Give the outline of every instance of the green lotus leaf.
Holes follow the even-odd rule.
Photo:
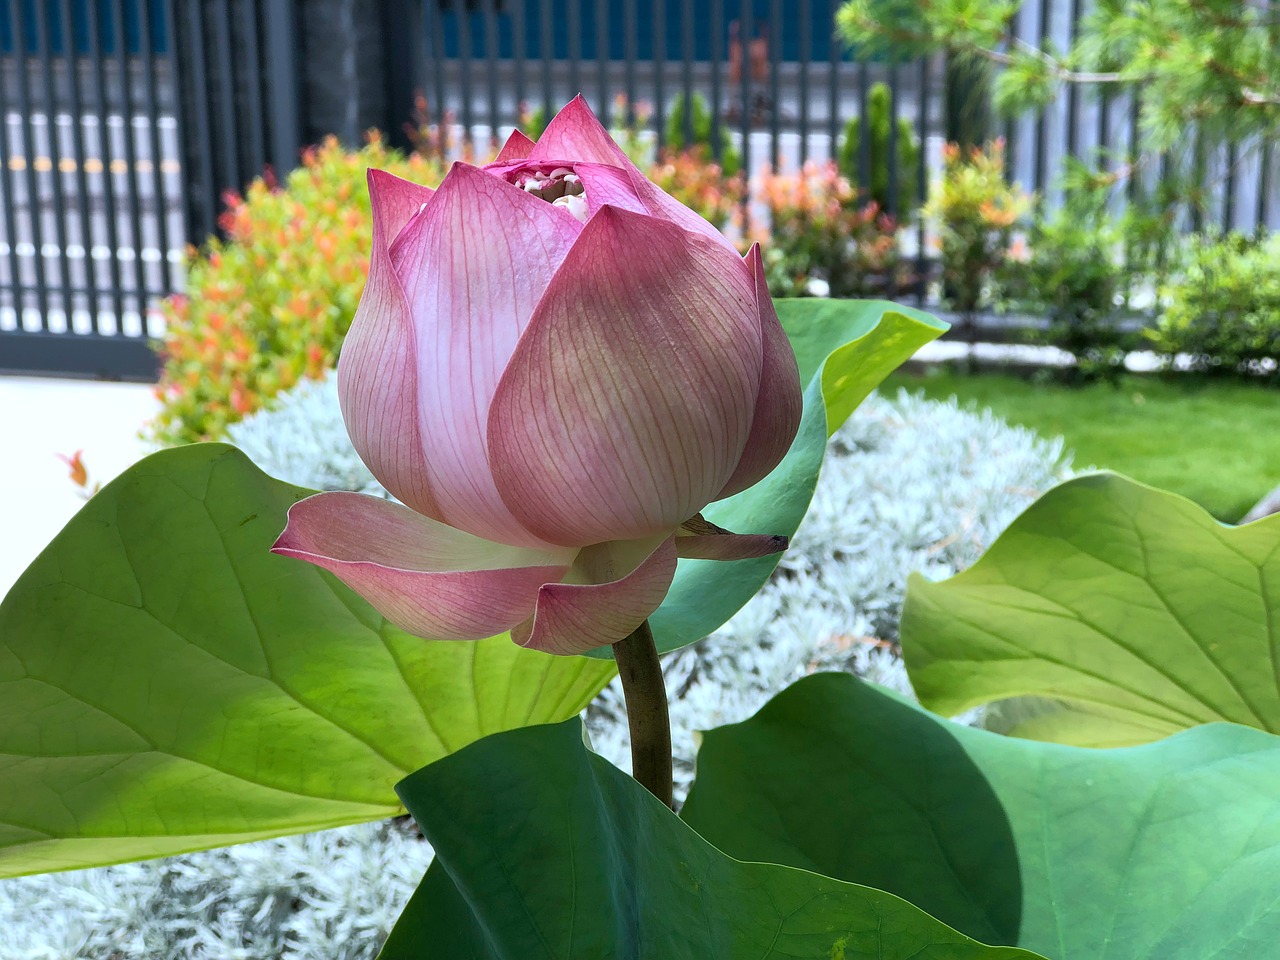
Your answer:
[[[703,513],[712,522],[735,532],[791,535],[796,531],[809,506],[823,461],[827,439],[884,378],[924,345],[944,332],[948,326],[925,313],[884,301],[786,299],[775,301],[778,314],[797,356],[804,393],[804,416],[796,439],[784,460],[767,478],[747,490],[710,506]],[[693,643],[720,627],[756,594],[777,565],[780,555],[732,562],[682,559],[668,598],[650,620],[658,649],[664,653]],[[606,648],[595,655],[610,657]]]
[[[1240,527],[1224,526],[1193,502],[1107,472],[1078,477],[1050,491],[1023,513],[972,567],[941,583],[911,578],[902,620],[902,646],[913,685],[926,707],[950,715],[978,704],[1023,696],[1041,698],[1032,704],[1014,703],[1000,709],[1005,733],[1095,747],[1146,742],[1201,723],[1230,721],[1280,734],[1280,515]]]
[[[1205,725],[1147,745],[1101,750],[1016,739],[952,724],[846,674],[820,674],[799,681],[746,722],[708,732],[698,758],[698,776],[682,816],[710,842],[737,859],[778,862],[893,892],[955,928],[984,942],[1016,945],[1058,960],[1263,960],[1280,944],[1280,804],[1280,737],[1232,724]]]
[[[1033,960],[1022,950],[985,946],[959,934],[903,900],[880,891],[776,864],[738,862],[713,848],[633,780],[585,748],[580,723],[572,721],[489,737],[407,778],[398,789],[438,856],[386,943],[380,960],[414,960],[426,956],[465,960],[594,960],[602,958],[661,958],[665,960],[852,960]]]
[[[267,478],[232,447],[199,445],[159,453],[140,462],[97,495],[35,561],[0,605],[0,876],[119,862],[372,819],[400,811],[391,786],[407,773],[491,732],[567,718],[580,711],[614,674],[609,659],[553,658],[518,649],[503,636],[473,645],[420,641],[397,630],[327,573],[268,553],[290,504],[310,492]],[[794,532],[810,500],[834,409],[848,411],[905,357],[944,328],[936,320],[886,304],[781,303],[809,387],[802,435],[780,468],[760,485],[707,511],[710,519],[741,531]],[[722,624],[756,592],[777,561],[766,559],[733,563],[683,560],[675,587],[653,623],[664,651],[694,641]]]
[[[202,444],[163,451],[141,461],[92,498],[23,575],[0,606],[0,876],[106,864],[387,817],[402,811],[393,786],[406,774],[489,733],[574,716],[613,676],[612,663],[544,655],[516,647],[506,636],[475,643],[424,642],[399,631],[328,573],[268,552],[292,503],[311,492],[270,479],[231,446]]]

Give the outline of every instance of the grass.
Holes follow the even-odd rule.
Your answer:
[[[1117,388],[1102,384],[1074,388],[1052,383],[1039,383],[1006,374],[961,375],[942,369],[919,375],[895,374],[881,390],[903,387],[936,398],[956,397],[989,408],[1010,422],[1027,426],[1048,437],[1064,435],[1077,469],[1104,467],[1196,500],[1222,521],[1235,522],[1280,481],[1280,391],[1265,386],[1234,382],[1128,376]]]

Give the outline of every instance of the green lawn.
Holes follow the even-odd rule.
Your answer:
[[[1063,435],[1078,470],[1092,466],[1108,468],[1197,500],[1221,520],[1236,521],[1259,499],[1280,482],[1280,390],[1256,385],[1196,380],[1179,381],[1135,376],[1126,379],[1118,389],[1105,385],[1076,388],[1034,382],[1003,374],[964,375],[941,370],[921,375],[896,374],[881,390],[923,389],[929,397],[946,398],[952,395],[990,409],[1010,422],[1025,425],[1048,437]]]

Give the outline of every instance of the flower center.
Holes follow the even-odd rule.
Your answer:
[[[571,168],[560,166],[547,171],[537,170],[523,170],[515,176],[514,183],[526,191],[566,210],[578,220],[585,223],[588,218],[588,213],[583,184]]]

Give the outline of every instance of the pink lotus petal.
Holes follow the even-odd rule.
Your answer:
[[[499,152],[494,162],[498,163],[527,158],[536,143],[519,129],[514,129]]]
[[[531,160],[540,161],[593,162],[626,166],[632,163],[625,153],[614,141],[579,94],[554,116],[527,157]]]
[[[727,561],[762,557],[785,551],[790,541],[785,536],[751,535],[722,533],[701,535],[676,535],[675,546],[678,556],[682,558]]]
[[[714,499],[722,499],[752,486],[771,472],[787,453],[797,433],[803,410],[803,399],[795,354],[779,321],[767,288],[764,267],[759,245],[755,243],[746,258],[754,277],[762,338],[763,371],[750,434],[741,459],[731,478]]]
[[[738,256],[717,243],[660,220],[606,207],[590,219],[543,297],[496,390],[489,418],[489,458],[501,497],[526,526],[546,542],[580,546],[612,540],[643,539],[672,529],[702,508],[726,484],[742,456],[760,384],[761,331],[751,270]]]
[[[512,639],[522,646],[560,655],[578,654],[623,640],[658,608],[667,594],[678,564],[672,537],[667,537],[654,546],[654,541],[598,544],[582,550],[569,576],[587,579],[587,583],[549,583],[539,588],[535,615],[512,629]]]
[[[418,425],[419,407],[415,336],[404,292],[390,265],[389,250],[395,237],[432,196],[435,191],[372,168],[367,174],[373,213],[373,243],[368,280],[336,366],[341,410],[353,445],[372,473],[395,497],[424,515],[439,516],[427,472]]]
[[[575,554],[569,549],[538,551],[487,542],[389,501],[354,493],[336,492],[311,496],[290,507],[287,526],[271,550],[276,553],[305,560],[334,573],[394,624],[415,635],[434,639],[475,640],[501,633],[530,616],[540,587],[565,575]]]
[[[440,520],[487,539],[525,546],[546,545],[523,527],[498,495],[488,464],[486,438],[490,402],[498,382],[543,293],[583,227],[572,215],[470,165],[455,164],[425,211],[402,232],[391,249],[391,261],[408,299],[416,336],[418,412],[421,445],[428,452],[427,469]]]
[[[688,230],[711,238],[736,253],[736,249],[722,233],[709,222],[659,188],[630,163],[625,166],[590,163],[576,163],[573,170],[582,180],[589,209],[592,214],[607,205],[668,220]]]

